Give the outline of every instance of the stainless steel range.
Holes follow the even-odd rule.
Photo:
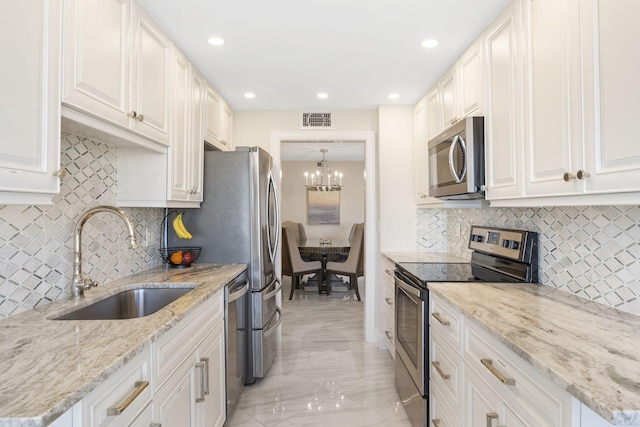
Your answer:
[[[414,427],[427,426],[428,420],[429,370],[427,366],[429,358],[429,327],[428,310],[429,294],[427,286],[429,282],[538,282],[538,233],[527,231],[477,226],[472,226],[468,241],[468,247],[474,251],[470,263],[397,263],[395,273],[395,293],[396,321],[395,339],[396,357],[395,361],[396,387],[405,408]]]

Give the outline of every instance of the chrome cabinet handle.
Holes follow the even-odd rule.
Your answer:
[[[389,340],[393,340],[393,336],[391,332],[387,330],[386,332],[385,330],[385,334]]]
[[[436,361],[435,361],[431,363],[433,364],[432,365],[436,370],[443,380],[447,380],[451,378],[452,377],[448,374],[445,374],[440,367],[440,362]]]
[[[148,426],[151,427],[162,427],[162,424],[160,423],[152,423]]]
[[[205,380],[204,385],[205,385],[204,390],[204,395],[209,395],[210,393],[209,380],[209,358],[204,358],[204,357],[199,360],[204,363],[204,376]]]
[[[385,298],[385,302],[390,306],[394,305],[393,304],[393,302],[390,298],[386,297],[388,298]]]
[[[481,363],[498,379],[504,384],[506,385],[510,385],[512,386],[516,384],[516,383],[515,379],[509,378],[507,378],[502,374],[494,367],[492,363],[492,359],[481,359]]]
[[[486,414],[486,426],[488,427],[492,427],[493,421],[494,419],[498,419],[498,414],[494,412],[491,412]]]
[[[440,419],[432,419],[432,425],[435,427],[439,427],[440,425]]]
[[[391,270],[387,269],[385,269],[385,273],[391,276],[392,274]]]
[[[200,396],[196,396],[196,400],[195,398],[196,403],[200,403],[205,401],[205,364],[203,363],[196,363],[195,366],[196,369],[200,369]]]
[[[107,416],[116,416],[122,414],[133,401],[149,386],[149,381],[136,381],[135,384],[136,389],[122,404],[117,407],[107,408]]]
[[[442,318],[441,314],[437,312],[433,312],[435,313],[432,313],[432,317],[434,317],[440,323],[445,326],[450,326],[450,321],[446,320],[447,319]]]
[[[590,173],[583,170],[578,170],[577,173],[577,178],[580,180],[582,180],[586,178],[590,177],[591,174]]]
[[[571,180],[576,179],[576,176],[569,172],[565,172],[563,176],[563,180],[566,182],[570,182]]]

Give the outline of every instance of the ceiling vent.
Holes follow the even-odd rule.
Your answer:
[[[302,112],[302,120],[301,129],[332,129],[332,113],[320,113]]]

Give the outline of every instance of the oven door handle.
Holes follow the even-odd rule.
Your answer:
[[[421,298],[421,294],[420,290],[417,289],[409,284],[408,284],[401,279],[400,278],[396,278],[396,283],[403,291],[412,295],[418,298]]]

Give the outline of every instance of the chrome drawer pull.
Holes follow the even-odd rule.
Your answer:
[[[389,298],[385,298],[385,302],[390,306],[392,306],[393,305],[393,301]]]
[[[497,378],[504,384],[507,385],[515,385],[516,382],[515,379],[507,378],[502,374],[494,367],[492,363],[492,359],[481,359],[481,363]]]
[[[208,395],[210,393],[209,386],[209,358],[204,358],[204,357],[199,360],[204,363],[204,376],[205,380],[204,385],[205,383],[204,391],[204,395]]]
[[[391,332],[389,331],[385,331],[385,334],[389,340],[393,340],[393,336]]]
[[[447,319],[442,318],[441,314],[437,312],[433,312],[432,315],[438,322],[445,326],[450,326],[450,321],[446,320]]]
[[[136,381],[135,384],[136,389],[120,406],[112,408],[107,408],[107,416],[116,416],[122,414],[133,401],[149,386],[149,381]]]
[[[445,374],[440,367],[440,362],[435,361],[431,363],[441,377],[442,379],[447,380],[451,378],[452,377],[448,374]]]

